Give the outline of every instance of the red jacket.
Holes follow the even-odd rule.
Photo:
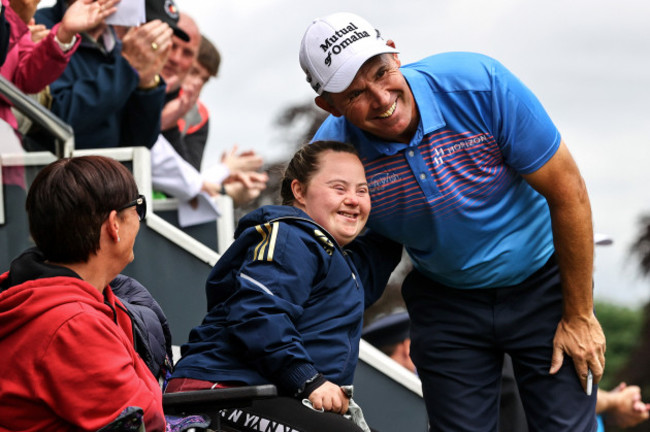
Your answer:
[[[152,432],[165,430],[161,391],[158,383],[134,349],[130,318],[108,286],[103,293],[59,266],[54,275],[30,273],[28,279],[12,265],[11,271],[0,276],[0,359],[0,431],[94,431],[111,422],[128,406],[138,406],[144,410],[146,430]],[[39,263],[41,269],[54,266]]]

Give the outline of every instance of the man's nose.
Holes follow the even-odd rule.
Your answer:
[[[168,57],[168,61],[170,61],[174,63],[178,63],[179,61],[180,51],[181,51],[178,47],[172,46]]]
[[[374,83],[369,85],[367,90],[369,95],[372,99],[372,103],[375,108],[380,108],[388,106],[391,103],[390,98],[390,93],[384,85]]]

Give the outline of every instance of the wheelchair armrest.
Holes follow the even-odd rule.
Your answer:
[[[208,415],[216,413],[222,409],[249,406],[253,400],[269,398],[277,396],[277,389],[275,385],[269,384],[264,385],[225,388],[169,393],[163,394],[163,409],[165,414],[180,415],[186,415],[198,413],[204,413]]]

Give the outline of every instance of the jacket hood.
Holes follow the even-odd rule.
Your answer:
[[[276,205],[268,205],[259,208],[249,213],[240,219],[234,235],[235,239],[238,238],[245,229],[269,222],[276,219],[289,217],[290,218],[304,219],[312,224],[317,224],[310,216],[300,209],[292,206]]]
[[[47,264],[41,252],[36,249],[30,249],[14,260],[11,265],[9,271],[0,276],[0,338],[18,329],[32,319],[55,307],[68,303],[77,302],[84,302],[93,305],[96,309],[98,303],[103,307],[104,297],[96,288],[84,281],[75,273],[67,268]]]

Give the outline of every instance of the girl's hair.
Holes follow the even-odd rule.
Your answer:
[[[341,152],[355,154],[358,158],[358,153],[352,145],[336,141],[316,141],[312,143],[305,145],[296,152],[288,164],[282,180],[280,192],[283,205],[293,205],[295,200],[291,187],[293,180],[297,180],[302,184],[307,186],[314,175],[320,167],[320,155],[324,152],[330,150],[336,152]]]

